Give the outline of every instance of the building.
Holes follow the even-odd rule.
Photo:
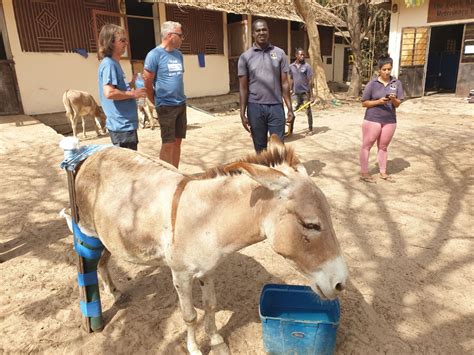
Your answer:
[[[116,23],[127,28],[130,40],[129,50],[121,62],[127,78],[131,79],[134,73],[141,71],[146,54],[160,41],[160,23],[169,20],[177,21],[183,24],[185,38],[181,49],[184,55],[185,73],[185,89],[187,97],[195,97],[225,94],[238,88],[236,69],[238,57],[251,43],[251,22],[257,18],[265,18],[270,26],[272,43],[283,48],[291,58],[295,47],[308,48],[308,42],[302,21],[295,13],[291,1],[279,0],[272,2],[258,0],[250,1],[214,1],[94,0],[0,0],[0,115],[18,113],[37,114],[63,111],[62,94],[67,89],[84,90],[98,97],[97,76],[98,60],[96,54],[96,37],[104,23]],[[321,40],[321,48],[326,76],[329,81],[343,81],[344,44],[335,39],[333,24],[342,26],[341,20],[320,6],[315,5]]]
[[[421,96],[430,92],[453,92],[458,96],[468,96],[469,91],[474,88],[474,0],[426,0],[419,6],[411,6],[407,7],[404,0],[393,0],[391,6],[391,17],[389,47],[389,52],[394,60],[394,66],[393,71],[403,83],[407,97],[414,97]]]

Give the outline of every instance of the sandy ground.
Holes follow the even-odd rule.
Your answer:
[[[439,95],[405,102],[399,110],[399,124],[390,151],[388,169],[397,182],[378,181],[375,185],[358,181],[358,151],[363,110],[358,103],[347,104],[315,113],[316,135],[304,138],[305,116],[298,116],[295,135],[288,141],[298,152],[306,167],[329,200],[335,228],[350,270],[350,284],[341,297],[342,316],[337,339],[336,354],[461,354],[474,353],[473,194],[473,150],[474,106],[450,95]],[[100,334],[86,334],[81,330],[75,260],[70,233],[57,211],[68,204],[66,177],[58,165],[63,155],[57,145],[62,136],[28,116],[0,117],[0,260],[0,353],[155,353],[164,354],[185,353],[185,328],[181,319],[169,269],[144,267],[112,259],[112,275],[127,298],[115,306],[111,297],[102,292],[102,301],[106,326]],[[264,354],[258,310],[258,300],[262,286],[269,282],[302,284],[306,281],[269,247],[268,243],[262,242],[229,257],[217,271],[218,326],[234,354]],[[252,151],[251,139],[241,127],[238,116],[190,117],[188,137],[183,145],[181,170],[192,173],[232,160]],[[159,130],[146,129],[139,132],[141,151],[157,156],[160,148]],[[202,350],[206,353],[211,349],[203,331],[200,291],[196,285],[195,300],[199,316],[198,340]],[[109,137],[97,138],[93,138],[83,143],[109,143]],[[375,154],[371,155],[371,165],[376,173]]]

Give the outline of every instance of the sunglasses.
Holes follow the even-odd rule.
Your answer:
[[[174,34],[178,36],[182,39],[184,39],[184,37],[183,33],[170,32],[170,34]]]

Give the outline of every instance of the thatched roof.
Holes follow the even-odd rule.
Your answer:
[[[292,0],[222,0],[224,1],[216,0],[140,0],[143,2],[155,2],[176,5],[182,7],[193,7],[239,14],[250,14],[256,16],[275,18],[301,22],[303,21],[296,12]],[[311,3],[312,11],[315,16],[317,24],[329,26],[344,26],[343,21],[314,0]]]

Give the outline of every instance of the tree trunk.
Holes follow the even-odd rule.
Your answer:
[[[361,71],[362,67],[361,46],[361,42],[364,38],[361,38],[361,27],[359,13],[360,0],[349,0],[347,6],[347,24],[350,37],[350,45],[354,59],[351,76],[351,80],[348,92],[348,97],[359,97],[361,89]]]
[[[311,0],[294,0],[295,7],[298,13],[306,24],[310,47],[309,49],[310,63],[313,69],[314,73],[313,79],[315,96],[324,100],[331,100],[333,97],[328,87],[322,60],[321,56],[320,39],[317,24],[312,11],[310,11],[310,4]]]

